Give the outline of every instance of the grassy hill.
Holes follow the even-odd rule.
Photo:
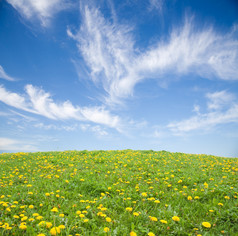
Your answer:
[[[143,235],[238,235],[238,159],[203,155],[194,155],[190,154],[148,151],[140,151],[125,150],[121,151],[77,151],[0,154],[0,235],[28,235],[32,236],[55,235],[128,235],[132,236]]]

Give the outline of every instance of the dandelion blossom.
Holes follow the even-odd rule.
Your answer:
[[[104,232],[109,232],[111,230],[107,227],[105,227],[104,230]]]
[[[143,197],[147,197],[147,193],[146,192],[142,192],[141,194]]]
[[[193,199],[191,198],[193,197],[189,196],[187,198],[189,201]]]
[[[58,209],[55,207],[50,211],[54,212],[58,212]]]
[[[153,221],[157,221],[159,220],[155,217],[150,217],[150,220]]]
[[[165,220],[160,220],[161,223],[166,224],[167,224],[167,221]]]
[[[58,228],[63,229],[65,229],[65,226],[63,225],[59,225]]]
[[[54,236],[60,233],[60,228],[58,227],[54,227],[50,230],[50,234],[53,236]]]
[[[132,208],[131,207],[127,207],[126,210],[126,211],[131,212],[132,210]]]
[[[27,226],[25,224],[21,224],[19,227],[20,229],[25,230],[27,229]]]
[[[131,231],[130,234],[130,236],[137,236],[137,234],[133,231]]]
[[[47,222],[45,223],[47,228],[51,228],[52,227],[52,223],[51,222]]]
[[[208,222],[202,222],[202,225],[207,228],[211,228],[211,224]]]
[[[174,216],[173,215],[172,220],[177,222],[181,220],[180,219],[178,216]]]

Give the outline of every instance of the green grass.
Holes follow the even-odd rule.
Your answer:
[[[223,235],[238,235],[238,206],[237,202],[238,188],[238,159],[226,158],[203,155],[196,155],[179,153],[123,150],[125,151],[79,151],[0,154],[0,235],[54,235],[52,228],[57,227],[58,235],[116,235],[120,236],[127,235]],[[203,226],[203,222],[208,222],[207,227]],[[178,217],[179,221],[175,221],[174,215]]]

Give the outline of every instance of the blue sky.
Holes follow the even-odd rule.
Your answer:
[[[94,0],[85,1],[55,0],[1,0],[0,5],[0,152],[101,149],[142,149],[165,150],[174,152],[201,153],[232,157],[238,157],[238,3],[234,0],[207,1],[203,0],[186,1],[144,0]]]

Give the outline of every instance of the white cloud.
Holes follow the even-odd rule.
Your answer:
[[[200,106],[198,105],[194,105],[193,111],[198,114],[200,113]]]
[[[50,93],[47,93],[43,90],[38,88],[31,85],[26,85],[25,88],[26,94],[22,95],[8,91],[2,86],[0,86],[0,101],[8,105],[25,111],[44,116],[50,119],[56,120],[60,120],[73,119],[83,121],[88,121],[99,124],[105,125],[109,127],[114,128],[120,131],[121,121],[119,117],[111,114],[110,112],[103,107],[81,107],[72,105],[71,101],[66,101],[62,103],[58,103],[54,102],[52,98]]]
[[[100,136],[104,136],[108,135],[108,132],[104,130],[101,126],[97,125],[96,126],[92,126],[88,124],[81,124],[80,126],[81,130],[86,131],[88,130],[93,132],[97,135]]]
[[[227,34],[221,34],[215,31],[212,26],[201,29],[196,27],[192,18],[187,18],[182,26],[173,29],[166,40],[162,39],[142,52],[135,46],[135,39],[133,35],[133,28],[126,25],[121,25],[116,22],[111,22],[104,17],[98,9],[86,6],[81,7],[82,22],[78,32],[74,33],[68,29],[67,32],[70,37],[76,40],[79,52],[88,66],[90,76],[86,75],[90,79],[97,84],[101,84],[106,92],[107,100],[108,103],[120,103],[122,98],[126,98],[132,95],[135,85],[144,80],[153,78],[160,80],[166,78],[171,74],[177,77],[184,75],[195,75],[207,78],[214,78],[226,80],[238,80],[238,41],[235,36],[237,29],[233,27],[233,30]],[[155,4],[161,1],[151,1]]]
[[[26,18],[30,20],[34,20],[36,18],[39,20],[44,27],[48,25],[52,17],[57,13],[69,7],[70,5],[67,0],[7,0],[7,2],[13,6],[18,12]]]
[[[149,76],[157,78],[170,73],[177,75],[194,74],[202,76],[206,78],[216,77],[220,79],[229,80],[238,80],[238,71],[237,67],[238,59],[238,40],[235,39],[232,34],[223,36],[215,32],[212,27],[200,30],[196,29],[191,19],[187,19],[182,28],[174,29],[170,35],[169,40],[165,42],[161,41],[137,59],[137,69],[144,77]]]
[[[0,78],[10,81],[15,81],[15,79],[7,74],[4,70],[2,66],[0,64]]]
[[[12,139],[3,137],[0,137],[0,150],[3,151],[34,151],[38,151],[37,147],[36,147],[33,145],[29,144],[29,142],[25,142],[21,140]]]
[[[149,0],[149,5],[150,3],[149,7],[149,10],[153,10],[154,9],[159,11],[159,13],[162,13],[164,2],[164,0]]]
[[[102,84],[105,90],[110,96],[111,100],[117,100],[117,95],[123,96],[124,92],[122,90],[118,90],[118,84],[120,80],[130,75],[130,69],[134,56],[134,44],[130,33],[131,27],[123,25],[116,25],[115,23],[111,23],[105,20],[103,16],[98,9],[90,8],[86,6],[81,7],[82,20],[82,24],[79,31],[74,35],[68,28],[67,32],[69,36],[77,41],[78,48],[91,72],[91,77],[93,82]]]
[[[34,125],[34,127],[47,130],[61,130],[70,131],[74,131],[78,128],[78,124],[68,125],[59,125],[51,124],[47,125],[43,123],[38,123]]]
[[[224,91],[222,91],[211,93],[206,94],[206,96],[209,100],[207,105],[208,107],[208,109],[215,110],[221,109],[228,105],[230,105],[235,99],[235,98],[234,94],[229,93],[223,90]]]
[[[8,92],[1,84],[0,87],[0,101],[1,101],[10,106],[12,106],[16,108],[31,112],[32,110],[28,108],[28,104],[27,104],[25,99],[24,96],[20,95],[16,93]]]
[[[174,122],[170,123],[167,127],[173,132],[178,135],[191,131],[198,130],[202,129],[207,130],[213,127],[221,124],[234,123],[238,123],[238,101],[231,103],[229,101],[236,99],[234,95],[225,91],[219,91],[221,92],[208,93],[206,96],[209,100],[207,104],[208,108],[208,113],[198,113],[190,118],[178,122]],[[222,107],[224,109],[221,109],[221,105]]]

